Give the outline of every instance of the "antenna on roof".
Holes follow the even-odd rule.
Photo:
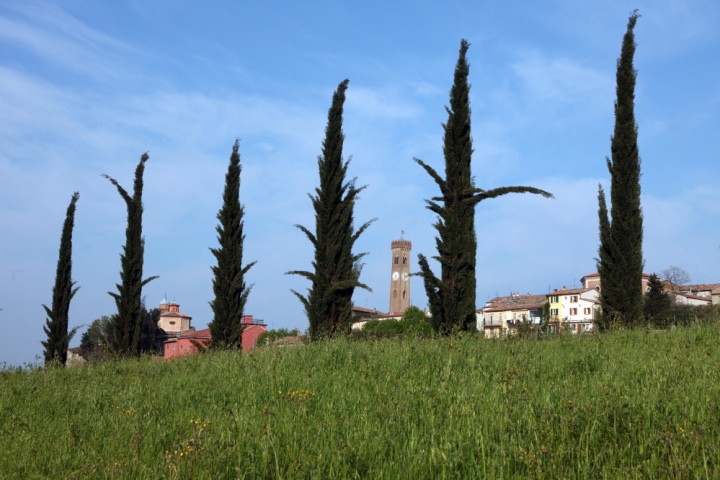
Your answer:
[[[401,240],[403,239],[404,231],[405,230],[401,230],[401,234],[400,238]]]

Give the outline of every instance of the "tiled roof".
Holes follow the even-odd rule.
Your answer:
[[[525,295],[514,295],[502,297],[497,297],[489,301],[485,307],[480,311],[492,312],[509,310],[530,309],[541,308],[547,301],[546,295],[537,295],[527,294]]]
[[[181,333],[179,337],[182,338],[209,338],[211,337],[209,328],[206,329],[205,329],[194,331],[188,331]]]
[[[568,289],[564,288],[561,290],[556,290],[551,293],[546,294],[546,296],[565,295],[578,295],[584,291],[590,290],[588,289],[584,289],[580,288],[574,289]]]
[[[690,299],[698,300],[710,303],[712,301],[711,297],[705,296],[701,296],[689,294],[679,293],[675,293],[675,295]]]
[[[160,317],[174,317],[187,318],[191,318],[189,316],[179,312],[168,312],[160,314]]]
[[[379,315],[383,315],[386,313],[374,309],[364,308],[366,307],[353,306],[352,309],[353,312],[362,313],[367,313]]]
[[[682,291],[711,291],[716,289],[720,286],[717,282],[712,284],[703,284],[685,285],[677,287]]]

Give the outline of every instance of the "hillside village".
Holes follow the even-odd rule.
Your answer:
[[[580,277],[581,288],[568,289],[564,286],[549,293],[539,294],[510,292],[510,295],[492,298],[476,310],[477,330],[483,332],[486,338],[496,338],[513,333],[516,328],[525,322],[536,326],[541,324],[543,308],[548,308],[548,329],[553,332],[564,330],[574,334],[590,332],[593,328],[593,320],[599,309],[600,275],[597,271]],[[412,242],[402,239],[392,241],[390,304],[388,313],[358,306],[353,306],[353,315],[358,319],[352,326],[352,330],[361,330],[369,320],[400,320],[404,312],[410,305],[410,257]],[[669,280],[663,280],[663,290],[670,294],[675,305],[698,306],[720,303],[720,283],[677,285]],[[642,292],[648,292],[651,274],[642,273]],[[426,308],[425,312],[428,317],[430,313]]]
[[[541,323],[542,310],[547,303],[549,310],[549,327],[551,331],[567,330],[573,333],[582,333],[591,331],[593,327],[593,319],[599,308],[600,275],[596,272],[583,276],[580,280],[583,287],[575,289],[556,289],[546,294],[523,294],[512,293],[508,296],[497,297],[488,301],[485,306],[477,310],[478,330],[483,331],[486,337],[496,337],[509,333],[524,321],[536,325]],[[666,279],[663,283],[664,291],[670,293],[676,305],[696,306],[720,303],[720,283],[708,284],[676,285]],[[649,289],[650,274],[642,273],[642,290],[646,293]]]

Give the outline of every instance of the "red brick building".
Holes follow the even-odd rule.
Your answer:
[[[209,328],[197,330],[190,325],[190,317],[179,312],[179,305],[174,302],[170,305],[164,298],[161,307],[161,318],[157,325],[161,328],[171,326],[169,331],[165,330],[168,336],[164,343],[164,352],[163,357],[166,359],[198,353],[198,345],[206,346],[212,338]],[[247,315],[240,318],[243,329],[241,340],[242,351],[247,352],[255,348],[259,336],[267,330],[267,325],[260,320],[255,320],[252,315]],[[180,328],[176,331],[172,331],[172,327]]]

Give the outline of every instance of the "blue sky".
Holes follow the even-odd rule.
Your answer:
[[[368,252],[362,278],[374,292],[356,291],[355,304],[387,310],[390,279],[390,242],[401,234],[413,241],[413,269],[417,253],[434,254],[433,217],[422,201],[436,193],[435,185],[412,159],[417,156],[442,171],[442,129],[460,38],[470,40],[474,152],[473,171],[479,188],[529,184],[555,193],[554,201],[532,196],[509,196],[481,203],[477,209],[478,263],[478,305],[499,293],[545,293],[550,288],[577,286],[581,275],[595,271],[598,182],[609,188],[606,162],[613,125],[614,73],[629,12],[638,7],[636,112],[642,165],[645,272],[660,271],[674,264],[686,269],[694,282],[720,282],[720,177],[716,167],[720,143],[720,5],[714,0],[431,2],[319,2],[207,2],[180,0],[98,2],[94,0],[38,1],[0,1],[0,327],[0,363],[21,364],[41,354],[45,317],[41,304],[50,303],[62,221],[73,191],[80,191],[74,235],[74,278],[81,287],[71,306],[71,327],[116,311],[109,292],[118,281],[126,215],[123,201],[101,174],[108,174],[130,189],[135,166],[142,152],[149,151],[144,194],[145,274],[161,276],[144,289],[148,306],[155,306],[166,293],[202,328],[211,318],[211,254],[226,169],[234,138],[241,138],[242,174],[241,199],[246,208],[246,259],[258,261],[247,277],[254,286],[246,310],[275,328],[308,328],[302,307],[289,289],[306,290],[306,280],[283,273],[311,267],[312,249],[295,224],[315,227],[308,194],[318,183],[316,166],[332,92],[341,80],[350,78],[345,114],[345,154],[352,157],[349,174],[368,186],[356,206],[356,222],[378,219],[357,243],[357,250]],[[412,279],[412,304],[426,306],[421,281]]]

